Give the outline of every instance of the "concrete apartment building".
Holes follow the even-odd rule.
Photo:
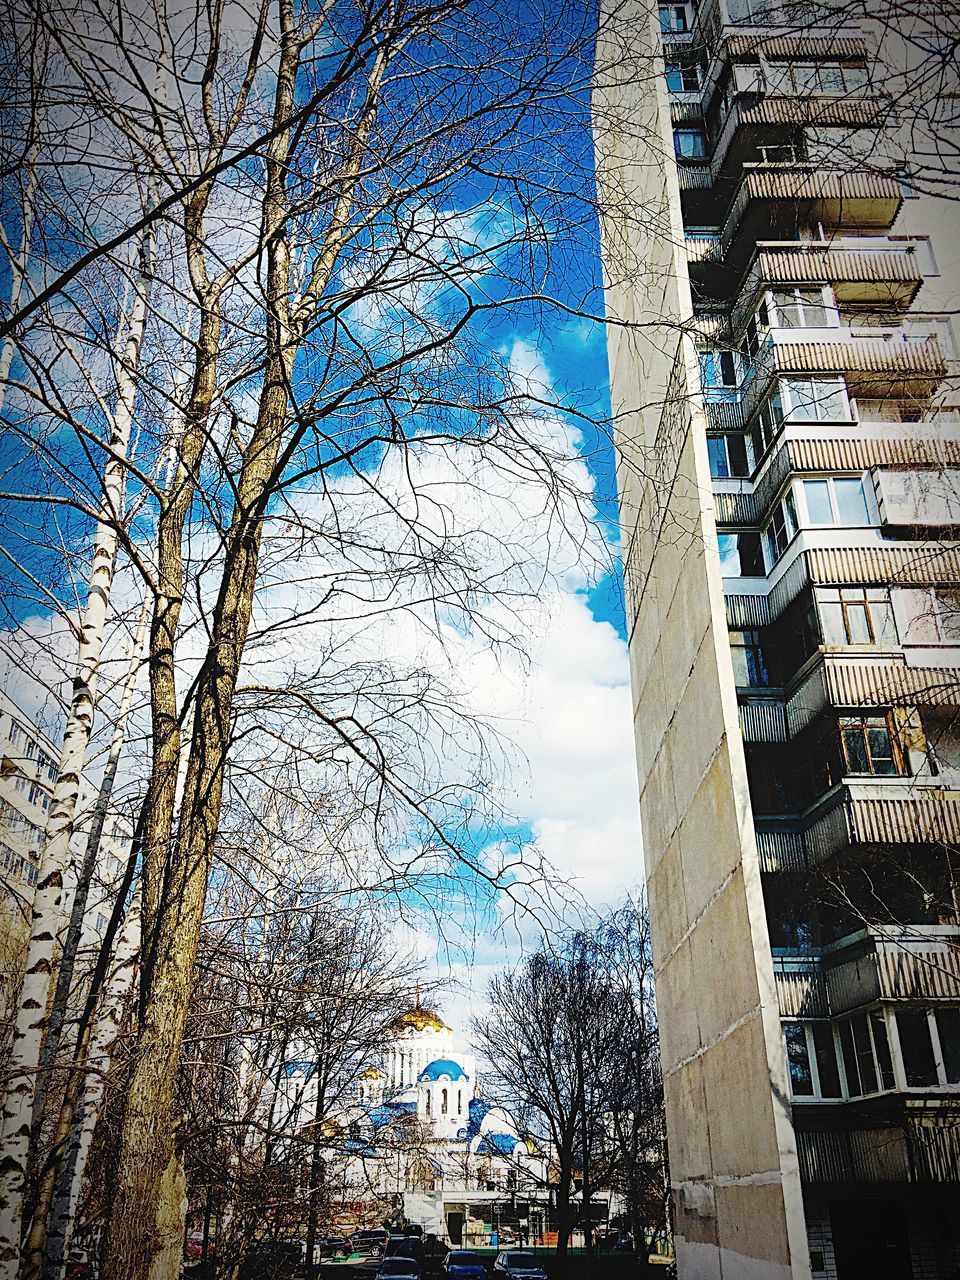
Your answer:
[[[594,95],[607,306],[645,864],[654,940],[680,1278],[945,1280],[960,1273],[960,935],[954,874],[960,830],[960,423],[955,386],[960,230],[955,205],[906,190],[880,166],[885,105],[871,68],[876,34],[838,11],[780,10],[749,0],[608,6]]]

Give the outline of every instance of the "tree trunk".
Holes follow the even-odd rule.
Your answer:
[[[80,1205],[83,1180],[106,1087],[106,1081],[126,1001],[133,985],[140,948],[141,926],[138,896],[134,894],[117,948],[112,971],[104,990],[97,1017],[89,1036],[89,1054],[83,1067],[78,1064],[71,1078],[53,1146],[66,1143],[66,1150],[58,1171],[56,1164],[48,1171],[41,1189],[40,1201],[26,1249],[21,1280],[31,1280],[35,1276],[40,1250],[44,1251],[40,1274],[44,1280],[60,1280]],[[43,1224],[49,1224],[44,1239]]]
[[[13,1280],[17,1270],[30,1148],[34,1097],[63,901],[64,886],[82,773],[96,704],[96,687],[103,645],[123,500],[126,454],[128,449],[152,268],[154,233],[152,224],[141,240],[137,281],[118,378],[118,392],[110,434],[110,452],[104,467],[101,512],[94,543],[87,598],[80,623],[76,673],[43,848],[32,909],[31,933],[13,1036],[3,1108],[0,1166],[0,1280]]]

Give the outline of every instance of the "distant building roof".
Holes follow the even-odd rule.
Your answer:
[[[368,1115],[368,1120],[374,1128],[379,1128],[394,1122],[402,1116],[405,1116],[415,1111],[417,1106],[416,1102],[388,1102],[371,1109]]]
[[[360,1080],[364,1081],[371,1080],[377,1080],[383,1078],[383,1076],[376,1066],[371,1065],[364,1069],[360,1074]]]
[[[418,1003],[415,1007],[399,1015],[390,1026],[394,1031],[404,1031],[412,1028],[417,1031],[449,1031],[450,1029],[434,1011],[424,1008]]]
[[[480,1098],[471,1098],[468,1107],[468,1125],[464,1135],[472,1138],[480,1132],[483,1119],[491,1109],[491,1104]]]
[[[429,1063],[420,1074],[419,1080],[436,1081],[445,1078],[455,1081],[468,1079],[467,1074],[459,1064],[450,1059],[438,1059]]]

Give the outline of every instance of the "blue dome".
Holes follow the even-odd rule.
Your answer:
[[[498,1132],[484,1134],[477,1149],[478,1154],[500,1155],[506,1157],[512,1157],[517,1145],[523,1146],[522,1142],[517,1136]]]
[[[419,1077],[420,1081],[436,1081],[446,1077],[452,1081],[467,1080],[468,1076],[460,1065],[450,1059],[438,1059],[428,1064],[421,1073]]]

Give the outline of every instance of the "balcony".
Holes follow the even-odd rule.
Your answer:
[[[819,222],[829,227],[888,231],[899,212],[902,198],[899,184],[889,177],[869,171],[830,171],[795,165],[744,165],[744,176],[738,187],[720,237],[722,254],[728,267],[735,271],[741,262],[745,266],[760,240],[793,235],[805,224]]]
[[[823,977],[828,1007],[832,1015],[842,1014],[881,1000],[931,1001],[960,999],[960,930],[954,926],[919,925],[872,926],[823,948]]]
[[[747,421],[767,392],[774,377],[781,375],[842,375],[850,395],[878,399],[890,396],[908,396],[920,400],[929,398],[947,374],[947,364],[937,336],[892,329],[868,335],[857,334],[847,328],[813,330],[781,329],[771,331],[768,341],[755,358],[745,380],[741,398],[744,417]]]
[[[823,861],[852,846],[899,844],[960,846],[960,791],[935,785],[935,780],[913,778],[872,780],[850,780],[838,786],[817,806],[813,817],[800,824],[807,857],[812,862]]]
[[[751,313],[761,289],[786,285],[832,285],[836,302],[842,306],[879,304],[894,312],[904,312],[913,304],[924,277],[917,241],[890,241],[883,246],[860,247],[856,242],[841,240],[830,242],[760,242],[733,312],[732,320],[735,331],[741,330]]]

